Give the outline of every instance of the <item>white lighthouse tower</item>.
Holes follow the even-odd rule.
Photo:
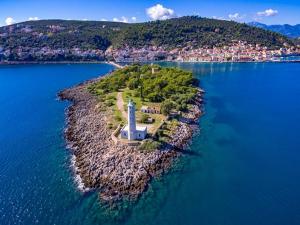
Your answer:
[[[147,134],[147,127],[145,126],[136,126],[135,107],[134,103],[130,100],[129,99],[128,108],[128,124],[121,129],[121,138],[131,140],[129,141],[136,140],[142,140],[146,138]]]
[[[128,108],[128,140],[135,140],[136,138],[136,124],[135,111],[135,107],[134,103],[130,100],[129,99]]]

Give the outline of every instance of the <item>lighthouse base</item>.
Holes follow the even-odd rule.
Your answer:
[[[136,130],[133,135],[133,140],[144,140],[146,138],[147,132],[147,127],[142,126],[138,126],[137,125]],[[128,130],[128,125],[124,126],[121,130],[121,138],[124,139],[129,139],[128,135],[129,129]]]

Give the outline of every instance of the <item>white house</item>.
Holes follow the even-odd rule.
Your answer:
[[[142,106],[141,108],[141,112],[146,113],[156,114],[160,114],[161,112],[160,107],[156,107]]]
[[[136,126],[135,110],[135,106],[133,102],[130,100],[129,99],[128,108],[128,125],[124,126],[121,131],[121,138],[131,140],[142,140],[146,138],[147,132],[147,127],[141,126]]]

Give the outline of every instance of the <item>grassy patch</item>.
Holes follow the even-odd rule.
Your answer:
[[[130,90],[127,88],[123,90],[122,95],[122,96],[124,103],[126,103],[130,100],[129,99],[133,100],[136,106],[136,109],[138,110],[142,109],[141,108],[144,104],[144,103],[141,99],[140,97],[135,96],[135,91],[131,90]]]
[[[142,152],[152,152],[160,148],[161,144],[160,142],[152,140],[147,140],[145,141],[144,141],[142,145],[139,146],[139,150]]]
[[[163,130],[163,133],[165,137],[172,137],[173,134],[176,129],[179,125],[179,124],[178,120],[174,119],[173,119],[169,121],[168,121],[162,125],[161,130]]]
[[[104,103],[104,104],[107,108],[112,110],[112,115],[110,115],[110,117],[108,125],[110,129],[115,129],[119,124],[123,124],[126,122],[122,115],[121,111],[118,109],[117,104],[117,92],[111,92],[113,93],[109,93],[102,97],[101,99]]]

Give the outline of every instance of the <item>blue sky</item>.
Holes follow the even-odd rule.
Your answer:
[[[141,0],[130,1],[124,0],[53,0],[0,0],[0,26],[17,22],[25,21],[31,19],[66,19],[89,20],[102,20],[132,22],[140,22],[158,19],[164,19],[172,17],[188,15],[197,15],[205,17],[233,20],[244,22],[257,21],[268,24],[285,24],[283,23],[295,24],[300,23],[300,0],[247,0],[249,1],[241,0],[197,0],[173,1],[169,0],[163,1]]]

